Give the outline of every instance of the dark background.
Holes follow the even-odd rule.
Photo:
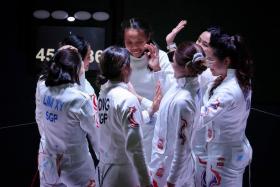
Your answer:
[[[279,85],[280,80],[278,72],[280,35],[279,9],[275,2],[269,1],[256,2],[240,1],[189,1],[183,0],[161,1],[143,0],[139,1],[123,0],[116,1],[112,0],[82,0],[78,1],[72,0],[42,0],[26,3],[19,0],[11,0],[2,5],[1,20],[1,79],[1,89],[0,142],[1,154],[0,158],[1,172],[1,184],[7,184],[2,186],[24,187],[30,186],[37,170],[37,151],[39,140],[39,134],[35,123],[22,126],[15,125],[35,122],[34,112],[35,108],[34,98],[38,71],[38,65],[35,61],[35,49],[37,28],[41,26],[61,26],[98,27],[106,29],[105,47],[119,42],[120,31],[120,24],[123,19],[134,17],[142,17],[150,22],[154,31],[154,39],[164,51],[165,49],[165,35],[182,19],[188,19],[188,25],[176,38],[177,43],[184,40],[195,40],[200,33],[210,25],[220,25],[231,33],[240,33],[246,38],[254,59],[255,75],[253,82],[253,98],[252,107],[274,113],[280,114],[279,106],[280,102]],[[254,150],[251,168],[251,180],[252,186],[275,186],[280,183],[277,181],[279,163],[277,151],[278,146],[279,118],[252,110],[249,119],[247,129],[247,135]],[[91,21],[78,21],[74,23],[69,23],[48,18],[47,20],[37,20],[31,16],[35,9],[45,9],[50,11],[61,9],[70,12],[75,12],[79,10],[86,10],[92,12],[103,10],[110,13],[110,20],[103,22]],[[244,186],[248,186],[248,169],[244,176]],[[89,79],[93,77],[93,72],[88,72]],[[38,177],[34,184],[38,187]]]

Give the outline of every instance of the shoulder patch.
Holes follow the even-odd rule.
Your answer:
[[[135,119],[134,118],[134,113],[137,111],[135,106],[131,107],[129,107],[129,112],[128,117],[129,125],[132,129],[133,128],[139,127],[139,125]]]

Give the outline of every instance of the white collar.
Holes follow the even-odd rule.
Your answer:
[[[190,86],[191,86],[198,83],[198,77],[183,77],[176,79],[178,87],[183,88]]]
[[[111,87],[115,87],[119,86],[125,89],[128,89],[128,87],[127,83],[118,81],[112,81],[108,80],[105,86],[107,88]]]
[[[227,72],[227,74],[224,80],[225,81],[231,79],[236,76],[235,72],[236,74],[236,69],[228,69]]]
[[[130,55],[130,63],[132,67],[141,69],[148,66],[148,62],[149,60],[147,55],[144,55],[139,58],[133,57],[135,56]]]

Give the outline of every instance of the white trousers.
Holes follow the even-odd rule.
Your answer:
[[[201,187],[210,187],[214,186],[227,187],[242,187],[243,175],[246,167],[250,162],[252,158],[252,149],[246,137],[244,140],[238,142],[232,143],[207,143],[207,153],[200,152],[196,152],[196,169],[195,180],[196,186]]]
[[[119,165],[113,164],[107,164],[103,163],[100,161],[97,167],[96,172],[95,179],[96,183],[96,187],[139,187],[140,185],[139,181],[134,168],[130,163],[126,164],[117,164]]]
[[[43,187],[65,187],[63,186],[72,187],[85,187],[92,183],[94,179],[95,171],[94,163],[89,151],[86,147],[87,152],[82,152],[79,154],[61,154],[59,155],[47,153],[39,153],[38,158],[38,167],[40,175],[40,186]]]

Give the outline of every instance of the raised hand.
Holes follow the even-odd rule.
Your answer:
[[[162,97],[161,89],[160,84],[160,82],[158,81],[156,86],[156,90],[155,95],[153,101],[152,107],[151,110],[151,114],[149,115],[152,115],[156,112],[158,111]]]
[[[172,29],[172,30],[166,37],[166,41],[167,45],[171,45],[173,43],[176,36],[182,29],[186,26],[187,22],[186,20],[181,20],[176,27]]]
[[[145,44],[144,48],[148,49],[148,52],[146,53],[149,57],[149,66],[152,70],[156,72],[156,71],[160,71],[161,69],[159,63],[159,49],[153,44]]]

